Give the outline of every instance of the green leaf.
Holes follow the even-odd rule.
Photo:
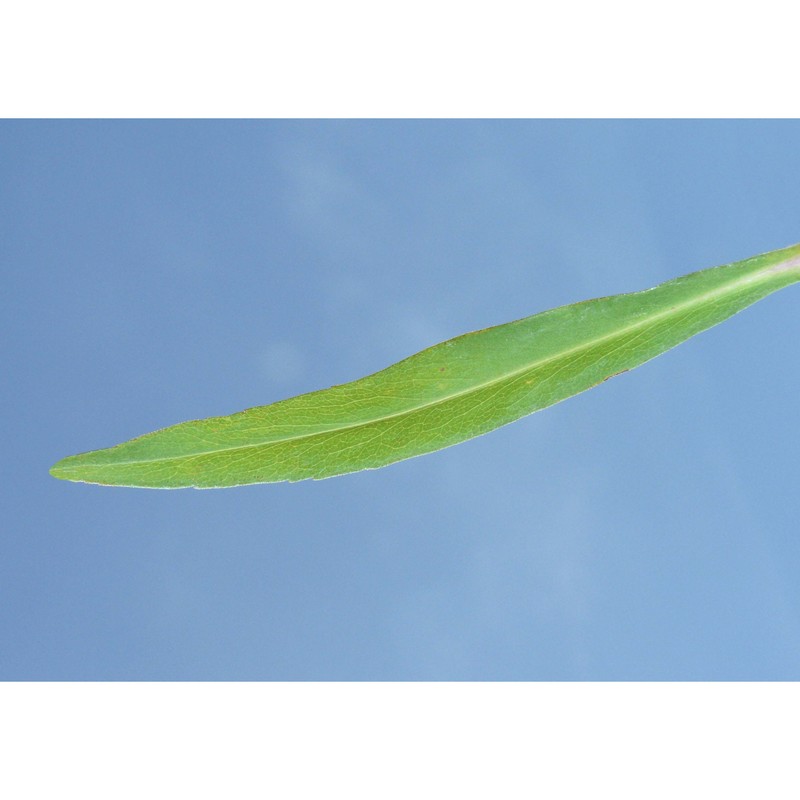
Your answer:
[[[644,291],[581,302],[448,340],[363,379],[231,415],[186,422],[105,449],[65,458],[52,467],[51,475],[72,481],[153,488],[224,487],[244,484],[324,478],[379,467],[444,448],[490,431],[585,390],[649,360],[781,288],[800,280],[800,244],[735,263],[697,272]]]

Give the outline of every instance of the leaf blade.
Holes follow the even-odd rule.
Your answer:
[[[214,487],[326,477],[379,467],[446,447],[487,432],[567,398],[645,362],[789,284],[800,281],[800,244],[735,263],[696,272],[644,291],[584,301],[448,340],[363,379],[229,415],[182,423],[112,447],[62,459],[50,471],[56,477],[76,481],[155,488]]]

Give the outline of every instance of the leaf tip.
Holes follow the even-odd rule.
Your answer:
[[[49,470],[50,475],[61,480],[68,480],[72,481],[81,480],[75,474],[74,470],[70,466],[71,456],[60,460],[51,466]]]

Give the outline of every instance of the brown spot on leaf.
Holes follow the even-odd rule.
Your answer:
[[[602,379],[602,380],[595,384],[595,386],[599,385],[604,382],[611,379],[612,378],[622,374],[630,370],[624,369],[617,372]]]

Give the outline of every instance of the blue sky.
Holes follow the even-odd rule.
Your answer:
[[[80,680],[642,680],[800,679],[800,494],[797,490],[800,290],[793,286],[633,372],[477,440],[380,470],[316,482],[168,492],[86,486],[51,479],[47,468],[64,455],[107,446],[185,419],[228,413],[360,377],[445,338],[591,297],[647,288],[674,276],[800,242],[796,178],[800,168],[800,126],[797,122],[453,121],[1,122],[0,127],[0,239],[4,436],[0,554],[0,678]]]

